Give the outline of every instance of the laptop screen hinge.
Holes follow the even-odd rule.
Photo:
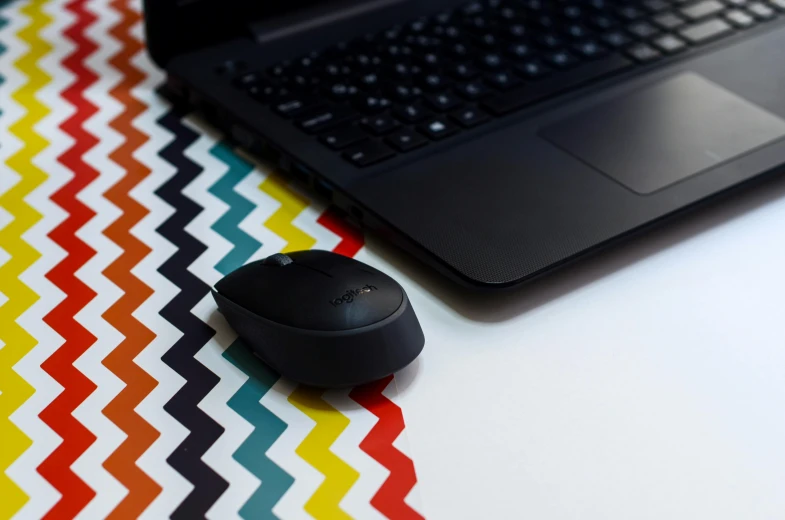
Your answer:
[[[308,31],[343,22],[349,19],[366,14],[373,11],[402,3],[407,0],[333,0],[335,1],[321,2],[315,6],[303,9],[299,9],[293,13],[289,13],[254,22],[250,26],[251,32],[258,43],[267,43]]]

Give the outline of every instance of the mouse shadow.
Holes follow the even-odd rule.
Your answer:
[[[230,407],[248,409],[249,404],[257,403],[269,393],[277,394],[272,398],[279,402],[287,401],[310,416],[321,413],[337,412],[348,413],[354,410],[366,409],[371,411],[389,408],[392,403],[387,396],[400,395],[407,391],[419,371],[420,364],[419,359],[395,374],[363,385],[336,389],[325,389],[297,383],[282,376],[264,361],[240,338],[236,338],[227,345],[220,345],[223,350],[222,357],[249,377],[228,403]],[[216,308],[208,318],[208,323],[215,328],[224,326],[229,327],[221,313]]]
[[[661,252],[764,206],[785,198],[785,176],[780,175],[743,187],[736,192],[724,194],[700,207],[626,241],[590,255],[550,274],[516,288],[497,291],[485,291],[463,287],[432,269],[404,251],[369,233],[367,247],[372,253],[381,257],[433,297],[443,302],[460,315],[470,320],[487,323],[500,323],[519,316]]]

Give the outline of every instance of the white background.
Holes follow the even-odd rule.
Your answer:
[[[391,274],[405,286],[426,334],[426,347],[420,358],[397,377],[412,456],[416,464],[423,511],[428,519],[712,519],[785,519],[785,178],[756,188],[508,295],[468,295],[397,251],[375,240],[357,257]]]

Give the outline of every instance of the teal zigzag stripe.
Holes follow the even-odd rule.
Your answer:
[[[2,12],[0,12],[0,32],[8,25],[9,21],[8,19],[4,17]],[[7,50],[6,45],[0,40],[0,55],[4,54]],[[6,79],[4,75],[0,74],[0,85],[5,83]],[[3,9],[6,5],[8,1],[0,1],[0,9]],[[0,107],[0,115],[3,115],[3,111]]]
[[[287,424],[259,403],[261,399],[278,379],[278,375],[258,360],[238,338],[222,355],[250,377],[227,402],[228,406],[252,425],[254,429],[232,456],[262,482],[239,512],[243,519],[275,519],[271,510],[293,483],[291,476],[266,456],[267,451],[286,429]],[[216,264],[216,270],[225,275],[241,266],[261,247],[260,243],[238,226],[254,210],[254,205],[235,191],[235,187],[253,170],[252,166],[237,156],[227,145],[220,143],[211,149],[211,154],[230,168],[208,191],[227,204],[230,208],[211,228],[233,244],[231,251]]]

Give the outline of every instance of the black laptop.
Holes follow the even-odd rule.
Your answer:
[[[362,223],[448,276],[472,287],[505,288],[530,280],[740,186],[785,170],[785,0],[476,0],[146,0],[148,47],[155,61],[167,71],[169,91],[195,107],[241,146],[276,161],[281,169]]]

